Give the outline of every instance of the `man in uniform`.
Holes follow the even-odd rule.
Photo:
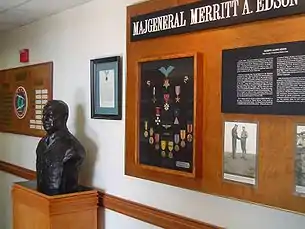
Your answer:
[[[245,159],[246,159],[246,142],[248,137],[248,133],[245,129],[245,125],[244,127],[243,125],[241,134],[240,138],[241,144],[242,154],[242,158]]]
[[[236,155],[235,157],[236,153],[236,149],[237,139],[241,139],[238,136],[237,130],[238,126],[236,123],[232,129],[231,134],[232,132],[232,158],[235,159]]]
[[[85,149],[81,144],[69,131],[66,125],[69,112],[67,104],[59,100],[52,100],[47,103],[44,108],[42,121],[46,134],[40,141],[36,149],[37,190],[48,195],[55,195],[69,193],[78,191],[78,183],[79,169],[85,158]]]

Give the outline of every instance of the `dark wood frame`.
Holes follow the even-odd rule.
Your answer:
[[[121,120],[122,118],[122,67],[122,63],[121,56],[110,56],[112,57],[107,57],[94,59],[90,60],[90,76],[91,106],[91,118],[94,119],[100,119],[117,120]],[[99,64],[109,63],[112,62],[116,62],[116,63],[118,70],[117,79],[118,77],[117,85],[115,85],[118,94],[117,95],[117,105],[118,113],[116,114],[99,114],[95,113],[95,89],[95,67]]]
[[[126,133],[125,164],[125,174],[141,178],[191,189],[199,189],[201,185],[202,147],[200,136],[202,135],[203,124],[202,120],[203,114],[203,90],[199,89],[203,86],[203,57],[202,53],[193,52],[189,53],[183,53],[158,56],[146,58],[142,58],[137,61],[136,70],[137,74],[130,76],[127,80],[127,105],[127,120],[130,120],[126,123],[126,127],[127,135]],[[138,146],[139,138],[138,128],[139,126],[139,117],[140,105],[138,101],[140,100],[140,69],[141,63],[151,61],[180,58],[186,57],[194,57],[194,137],[193,145],[194,147],[193,158],[193,173],[182,172],[163,168],[140,164],[138,156],[139,152]]]

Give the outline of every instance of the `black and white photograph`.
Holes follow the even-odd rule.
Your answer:
[[[301,125],[297,125],[296,128],[296,137],[295,166],[295,188],[296,192],[301,194],[305,194],[305,124]]]
[[[232,181],[254,185],[256,184],[257,170],[257,145],[258,133],[257,135],[258,124],[253,122],[229,121],[224,121],[223,154],[223,175],[225,180],[230,180]]]

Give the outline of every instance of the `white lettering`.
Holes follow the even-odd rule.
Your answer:
[[[222,12],[221,18],[224,19],[225,18],[224,14],[225,10],[225,4],[223,1],[221,4],[221,14]]]
[[[201,7],[199,10],[200,12],[198,24],[199,23],[205,22],[205,7]]]
[[[177,12],[175,16],[175,21],[173,25],[173,29],[174,28],[180,27],[179,18],[179,16]]]
[[[169,22],[169,29],[174,28],[175,28],[174,25],[174,17],[171,13],[169,16],[168,14]]]
[[[298,5],[298,0],[291,0],[290,6]]]
[[[133,22],[133,36],[135,36],[139,35],[139,22],[137,21],[138,22]]]
[[[219,13],[220,7],[220,5],[218,4],[213,4],[213,9],[214,15],[213,13],[214,20],[220,20],[221,18]]]
[[[186,19],[184,19],[184,11],[183,11],[181,12],[180,13],[181,27],[186,26]]]
[[[230,18],[230,3],[232,2],[228,1],[226,3],[225,1],[225,6],[227,13],[226,11],[227,15],[226,13],[226,18]]]
[[[153,20],[152,19],[148,19],[148,25],[149,23],[147,30],[148,28],[148,32],[151,33],[153,30]]]
[[[281,0],[275,0],[274,5],[274,9],[279,9],[281,6]],[[276,4],[277,3],[279,4]]]
[[[237,8],[239,4],[239,0],[234,0],[233,3],[234,12],[233,16],[236,17],[237,15]]]
[[[169,26],[168,21],[169,17],[168,16],[164,16],[163,21],[163,30],[166,30],[170,28],[170,24]]]
[[[209,21],[213,21],[212,14],[212,7],[209,5],[207,5],[206,8],[206,20]]]
[[[257,0],[257,8],[256,12],[260,12],[264,11],[264,9],[263,0]]]
[[[285,8],[289,6],[290,2],[290,0],[286,0],[282,0],[282,6]],[[286,1],[286,3],[284,2]]]
[[[267,0],[266,0],[265,7],[264,11],[268,11],[272,9],[273,8],[274,0],[269,0],[271,1]]]
[[[190,25],[197,24],[198,23],[197,18],[198,20],[198,8],[194,8],[196,9],[191,9],[191,21]]]
[[[269,11],[273,9],[278,9],[284,7],[282,8],[292,7],[298,5],[298,0],[257,0],[257,11],[255,12],[260,12]]]
[[[243,15],[247,14],[247,15],[251,13],[250,10],[248,0],[245,0],[243,10],[242,16]]]

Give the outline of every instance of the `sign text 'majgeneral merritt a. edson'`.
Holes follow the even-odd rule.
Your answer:
[[[220,27],[255,21],[279,17],[305,13],[305,0],[231,0],[227,1],[215,0],[205,0],[189,4],[163,10],[143,15],[136,16],[131,18],[131,41],[136,41],[165,36],[174,35],[196,31],[212,28]]]

